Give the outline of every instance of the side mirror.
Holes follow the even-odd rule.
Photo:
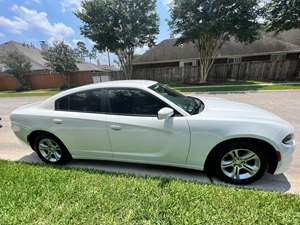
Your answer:
[[[159,120],[163,120],[168,119],[174,115],[174,110],[170,108],[166,107],[164,108],[162,108],[158,113],[158,118]]]

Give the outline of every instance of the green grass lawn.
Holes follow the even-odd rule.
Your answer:
[[[0,91],[0,97],[11,97],[34,96],[49,96],[57,94],[60,91],[56,89],[43,89],[41,90],[35,90],[22,92],[8,91]]]
[[[222,87],[215,87],[214,85],[204,86],[173,86],[173,88],[182,92],[222,92],[229,91],[227,92],[234,91],[247,91],[266,90],[291,90],[300,89],[300,84],[277,84],[265,86],[263,85],[250,85],[236,86],[230,86],[233,84],[229,85],[225,85]]]
[[[227,81],[220,83],[204,83],[199,85],[195,84],[196,85],[188,84],[181,84],[171,83],[167,84],[170,86],[177,87],[182,87],[199,86],[206,86],[223,85],[249,85],[262,84],[266,84],[266,83],[270,84],[271,82],[257,81],[248,80],[244,81]],[[279,83],[276,81],[274,82],[271,83]],[[279,82],[282,83],[287,83],[285,82]]]
[[[4,161],[0,161],[0,224],[115,224],[181,224],[244,224],[300,224],[300,196],[267,192],[214,185],[208,185],[171,179],[150,178],[100,172],[90,170],[68,169],[57,168],[38,165],[33,165]]]

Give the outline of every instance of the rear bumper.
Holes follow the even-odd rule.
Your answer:
[[[28,142],[27,138],[30,133],[30,128],[26,127],[25,126],[20,124],[16,122],[12,122],[11,125],[11,127],[17,137],[22,141],[27,144],[28,144]]]
[[[281,160],[279,161],[276,169],[274,173],[275,174],[281,174],[285,172],[289,167],[292,162],[293,158],[293,154],[295,150],[296,145],[294,140],[293,144],[289,145],[284,145],[283,143],[280,147]]]

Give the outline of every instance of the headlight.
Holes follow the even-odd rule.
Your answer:
[[[282,141],[282,143],[286,144],[287,145],[292,144],[294,140],[294,134],[290,134],[286,136]]]

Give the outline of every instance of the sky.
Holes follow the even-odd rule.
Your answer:
[[[80,29],[81,21],[72,13],[76,8],[80,7],[81,0],[0,0],[0,44],[12,40],[23,43],[32,43],[39,48],[40,41],[46,41],[51,42],[55,40],[63,40],[73,47],[79,40],[85,42],[90,47],[92,46],[92,42],[84,37],[80,33]],[[168,6],[170,0],[157,0],[157,9],[160,19],[160,31],[156,41],[158,43],[163,40],[170,37],[170,31],[166,21],[169,17]],[[99,57],[102,63],[106,65],[107,61],[106,54],[100,54]],[[137,49],[136,53],[141,54],[147,50],[147,47]]]

